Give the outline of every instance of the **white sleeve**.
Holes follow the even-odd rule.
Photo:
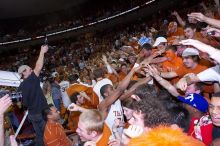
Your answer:
[[[112,74],[113,72],[113,71],[110,65],[108,64],[106,65],[108,72],[108,73]]]
[[[209,68],[203,71],[198,74],[197,73],[197,77],[199,78],[199,80],[203,82],[208,81],[216,81],[220,83],[220,67],[219,65],[211,68]]]

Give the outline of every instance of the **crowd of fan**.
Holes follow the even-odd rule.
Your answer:
[[[30,119],[36,134],[36,144],[50,146],[59,145],[67,146],[81,144],[88,146],[103,146],[107,145],[114,146],[126,145],[133,146],[177,145],[181,146],[185,145],[189,146],[220,145],[220,65],[219,51],[220,23],[218,10],[208,7],[203,2],[200,6],[192,8],[179,14],[175,11],[171,13],[173,19],[167,20],[160,15],[160,19],[153,19],[148,23],[133,24],[121,30],[111,31],[96,35],[88,34],[75,42],[68,40],[62,42],[54,47],[42,46],[35,65],[34,61],[38,51],[27,48],[15,52],[6,58],[1,58],[1,69],[15,71],[18,67],[18,72],[24,80],[19,88],[23,96],[23,103],[29,111]],[[3,128],[3,114],[12,103],[7,95],[0,99],[0,123]],[[78,134],[66,136],[64,128]],[[12,125],[18,128],[18,123],[12,121]],[[14,137],[11,137],[12,144],[16,144]],[[40,89],[40,77],[43,84]],[[182,19],[184,13],[187,17]],[[13,117],[17,116],[12,111]],[[62,125],[59,123],[62,118]],[[43,126],[44,131],[40,131]],[[193,13],[187,13],[189,10]]]
[[[29,38],[34,38],[38,36],[43,35],[54,32],[59,31],[70,28],[88,24],[89,23],[94,22],[99,20],[119,13],[132,8],[136,6],[144,4],[145,0],[133,0],[128,2],[123,0],[119,0],[121,1],[113,1],[105,2],[105,4],[104,5],[102,1],[98,1],[90,2],[87,4],[80,6],[79,5],[80,9],[86,9],[86,11],[80,11],[80,14],[74,14],[77,12],[73,12],[73,14],[66,14],[67,12],[72,11],[71,9],[77,9],[75,8],[71,8],[65,12],[60,11],[52,13],[53,14],[48,14],[48,18],[50,15],[54,17],[56,17],[56,19],[48,21],[44,16],[38,16],[31,18],[27,18],[31,20],[26,21],[22,19],[15,20],[15,22],[10,22],[12,21],[7,22],[3,21],[2,22],[0,26],[1,33],[0,34],[1,42],[11,41],[31,37]],[[11,23],[16,23],[16,27],[15,25],[11,25]],[[36,23],[34,24],[31,22],[35,21]]]

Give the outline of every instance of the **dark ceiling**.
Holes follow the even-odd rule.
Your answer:
[[[65,9],[79,5],[83,3],[88,0],[0,0],[0,19],[12,18],[28,16],[37,15],[52,12]]]

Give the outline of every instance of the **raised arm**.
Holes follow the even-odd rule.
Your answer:
[[[73,103],[68,106],[68,110],[73,112],[73,111],[77,112],[75,111],[84,112],[85,112],[89,110],[89,109],[84,108],[79,106],[80,105],[76,105],[75,103]]]
[[[113,72],[118,79],[119,77],[119,75],[118,74],[112,66],[108,63],[107,58],[105,55],[102,55],[102,59],[106,66],[108,71],[108,73],[112,74]]]
[[[187,17],[190,17],[197,20],[201,22],[205,22],[212,26],[220,29],[220,20],[215,19],[211,18],[210,18],[206,16],[201,13],[192,13],[187,15],[189,16]]]
[[[126,77],[120,82],[118,86],[115,90],[113,94],[112,94],[110,98],[107,98],[100,103],[98,107],[100,111],[105,112],[107,112],[107,110],[109,107],[110,106],[117,100],[127,87],[128,86],[133,75],[140,67],[136,67],[138,68],[132,68],[132,69]]]
[[[160,75],[161,77],[169,79],[172,78],[179,76],[175,73],[177,72],[172,71],[170,72],[161,72]]]
[[[173,11],[175,12],[170,13],[175,16],[179,24],[183,27],[185,26],[185,23],[178,13],[179,12]]]
[[[135,89],[136,89],[140,86],[149,82],[152,78],[149,76],[147,77],[146,77],[140,80],[132,86],[129,90],[125,92],[126,93],[120,96],[120,100],[123,100],[129,97],[134,93]]]
[[[40,73],[42,68],[43,68],[44,60],[44,56],[45,54],[48,50],[48,46],[47,45],[43,45],[42,47],[41,45],[41,50],[37,61],[34,69],[34,74],[35,72],[36,76],[39,76]]]
[[[158,71],[155,67],[148,65],[148,71],[151,76],[163,87],[171,94],[176,97],[180,95],[179,94],[176,88],[169,82],[161,77],[160,76]]]

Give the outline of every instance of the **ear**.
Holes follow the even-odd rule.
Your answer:
[[[132,96],[131,94],[131,98],[135,99],[136,101],[140,101],[141,99],[140,100],[139,96],[133,94]]]
[[[196,94],[200,94],[201,92],[201,90],[196,90],[195,92]]]
[[[96,137],[98,135],[97,131],[92,131],[90,135],[93,137]]]
[[[107,97],[108,95],[108,93],[106,92],[104,92],[104,96]]]

